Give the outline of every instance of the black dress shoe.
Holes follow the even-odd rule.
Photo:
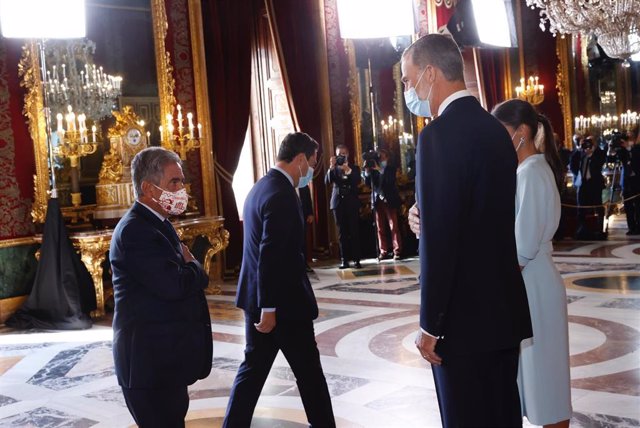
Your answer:
[[[348,269],[350,267],[348,262],[344,260],[340,263],[339,269]]]
[[[362,267],[360,263],[360,261],[355,261],[354,264],[354,268],[357,269],[361,269]]]

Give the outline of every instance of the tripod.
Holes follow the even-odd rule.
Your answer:
[[[609,188],[609,199],[608,203],[605,208],[604,223],[604,234],[607,235],[609,227],[609,218],[612,214],[612,208],[614,200],[615,192],[616,190],[621,189],[620,184],[616,185],[616,177],[619,180],[621,174],[622,166],[620,160],[616,155],[616,157],[612,171],[611,182]]]

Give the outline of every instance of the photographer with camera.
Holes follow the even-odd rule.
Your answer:
[[[640,234],[640,195],[640,145],[635,144],[636,137],[635,132],[630,132],[628,135],[620,134],[619,138],[612,139],[611,144],[615,150],[616,156],[622,168],[620,182],[622,189],[622,195],[625,201],[624,208],[627,219],[628,230],[626,235],[636,235]]]
[[[358,186],[361,181],[360,170],[358,166],[349,164],[349,149],[344,145],[337,145],[336,150],[336,156],[330,157],[330,166],[325,179],[326,184],[333,184],[330,202],[330,208],[333,212],[338,231],[339,244],[341,261],[340,269],[349,268],[349,261],[353,260],[355,269],[361,269],[360,258],[359,213],[360,203],[358,197]]]
[[[576,234],[576,239],[591,240],[607,239],[603,231],[604,209],[602,205],[602,191],[605,186],[605,182],[602,171],[606,158],[605,152],[598,147],[590,135],[580,141],[579,149],[572,154],[570,162],[570,168],[574,178],[574,184],[577,194],[578,216],[578,224]],[[595,224],[590,226],[587,222],[587,213],[594,213],[596,218]]]
[[[393,259],[398,261],[401,257],[401,237],[398,220],[398,209],[401,204],[400,197],[396,182],[396,167],[389,164],[389,154],[387,150],[381,148],[378,152],[370,151],[363,154],[364,164],[363,176],[365,180],[365,184],[371,188],[371,203],[377,227],[377,237],[379,245],[379,253],[377,257],[379,261],[389,257],[393,254]],[[393,247],[389,246],[388,233],[390,233]]]

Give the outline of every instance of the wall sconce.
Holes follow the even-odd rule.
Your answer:
[[[525,79],[523,78],[520,79],[520,86],[515,87],[516,93],[516,97],[532,104],[537,105],[543,102],[544,98],[544,86],[538,83],[539,81],[538,76],[529,76],[525,87]]]
[[[194,125],[192,112],[187,113],[188,127],[183,126],[182,106],[177,105],[177,125],[178,134],[175,133],[174,118],[172,114],[167,114],[166,118],[167,122],[166,127],[159,126],[161,141],[161,145],[166,148],[174,151],[180,155],[181,160],[186,160],[188,152],[195,149],[199,149],[201,146],[200,138],[202,137],[202,124]],[[197,128],[197,136],[195,131]]]

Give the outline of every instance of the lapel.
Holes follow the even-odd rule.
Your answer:
[[[275,169],[270,169],[268,173],[269,176],[273,177],[276,181],[279,187],[281,187],[283,192],[288,192],[293,193],[293,196],[297,202],[297,207],[298,215],[302,223],[304,223],[304,220],[302,210],[302,204],[299,196],[296,190],[286,176],[279,171]]]
[[[173,226],[167,225],[148,209],[136,201],[132,207],[132,211],[149,223],[161,233],[166,238],[168,242],[177,252],[181,254],[181,249],[180,242]]]

